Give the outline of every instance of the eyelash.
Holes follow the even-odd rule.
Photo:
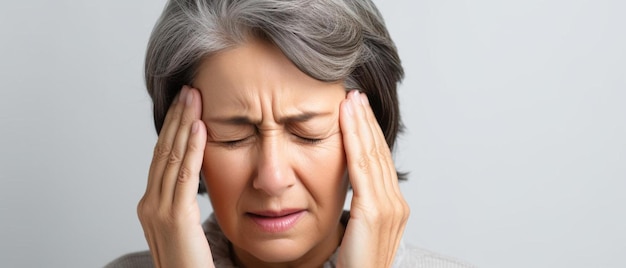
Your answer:
[[[241,139],[237,140],[227,141],[220,142],[221,144],[230,149],[232,149],[236,148],[240,146],[246,141],[253,136],[248,136],[248,137]]]
[[[231,148],[236,148],[240,146],[249,139],[253,137],[254,136],[249,136],[247,137],[242,139],[236,140],[219,142],[222,144],[226,147]],[[294,134],[292,134],[302,142],[306,144],[310,144],[312,145],[320,143],[324,139],[310,138],[304,137]]]
[[[308,138],[304,137],[294,134],[293,135],[295,136],[303,142],[307,144],[316,144],[320,143],[323,139]]]

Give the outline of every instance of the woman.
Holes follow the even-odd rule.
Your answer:
[[[401,238],[410,211],[398,187],[398,177],[390,153],[401,125],[395,86],[404,74],[395,47],[376,8],[369,0],[308,0],[286,1],[170,0],[151,35],[145,66],[147,87],[154,104],[154,120],[159,137],[150,169],[146,193],[138,205],[138,213],[151,251],[124,256],[108,266],[206,267],[467,267],[460,263],[402,245]],[[215,213],[202,226],[195,194],[207,190]],[[353,193],[349,212],[343,212],[344,199],[350,185]]]

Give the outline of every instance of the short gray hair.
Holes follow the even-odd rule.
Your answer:
[[[252,37],[263,38],[277,45],[282,51],[301,71],[314,78],[323,81],[343,81],[346,89],[357,89],[366,93],[389,146],[393,148],[398,133],[402,128],[396,91],[397,83],[403,78],[403,71],[396,48],[388,33],[381,15],[371,0],[169,0],[150,37],[145,64],[145,76],[147,89],[153,101],[155,128],[159,133],[169,106],[183,85],[191,85],[202,60],[210,55],[245,42]]]

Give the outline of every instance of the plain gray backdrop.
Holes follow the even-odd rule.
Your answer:
[[[400,88],[401,106],[407,130],[398,143],[396,158],[399,169],[411,172],[409,181],[401,186],[413,211],[404,237],[408,242],[485,267],[626,267],[626,27],[626,2],[615,0],[548,0],[544,1],[456,0],[377,1],[401,55],[407,76]],[[134,210],[145,188],[146,177],[156,136],[152,125],[151,104],[143,84],[142,67],[147,39],[165,1],[124,1],[35,0],[31,1],[2,1],[0,10],[0,267],[99,267],[122,254],[148,248]],[[207,197],[199,198],[205,216],[211,211]]]

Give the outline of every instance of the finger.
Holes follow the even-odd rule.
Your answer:
[[[387,193],[391,193],[398,194],[399,192],[397,174],[390,149],[387,143],[383,132],[369,104],[368,98],[365,94],[361,94],[360,97],[365,111],[367,123],[370,128],[373,140],[375,153],[371,154],[378,156],[377,159],[381,169],[382,176],[377,181],[379,186],[382,184]]]
[[[388,233],[393,234],[389,238],[385,240],[388,248],[397,250],[399,244],[403,233],[407,217],[408,209],[406,203],[403,198],[398,183],[397,174],[389,146],[388,146],[384,135],[369,104],[366,94],[361,94],[361,99],[365,108],[367,116],[367,120],[372,132],[376,146],[382,171],[384,175],[379,180],[383,185],[385,189],[384,195],[391,205],[388,209],[389,217],[392,221],[387,225]],[[394,253],[388,256],[388,263],[392,264]]]
[[[368,118],[367,110],[370,110],[369,105],[366,106],[366,102],[363,98],[364,94],[355,91],[351,97],[356,105],[355,114],[355,120],[359,134],[362,148],[359,162],[361,174],[364,178],[363,182],[368,184],[363,186],[369,188],[379,197],[381,193],[385,193],[385,189],[383,188],[382,177],[386,175],[383,172],[380,161],[381,161],[376,142],[376,136],[372,128],[378,125],[376,121],[370,122]]]
[[[197,120],[192,123],[189,140],[182,166],[181,166],[175,189],[173,204],[174,209],[185,207],[192,202],[197,202],[196,200],[199,184],[199,174],[201,169],[205,147],[206,146],[207,132],[206,127],[201,120]]]
[[[188,89],[185,85],[170,106],[167,113],[156,144],[154,149],[152,162],[149,171],[148,180],[148,184],[146,192],[146,196],[153,195],[160,195],[162,188],[162,183],[163,173],[168,161],[170,153],[173,147],[174,141],[178,127],[181,114],[182,114],[184,106],[180,104],[181,95]]]
[[[395,191],[393,185],[392,181],[398,181],[390,151],[381,128],[369,104],[367,96],[363,93],[360,96],[361,102],[365,116],[366,123],[369,128],[371,134],[372,140],[369,150],[372,157],[373,157],[380,168],[381,176],[375,179],[374,183],[378,187],[385,190],[385,193],[389,193],[389,191]]]
[[[348,166],[349,177],[354,191],[355,196],[363,195],[370,196],[376,191],[371,186],[371,177],[377,175],[372,169],[372,161],[366,146],[368,141],[371,141],[371,134],[368,127],[364,122],[364,116],[357,91],[351,91],[342,104],[342,112],[340,116],[340,123],[342,130],[345,149]]]
[[[184,108],[179,120],[172,149],[169,155],[163,175],[162,184],[162,189],[160,197],[163,204],[170,204],[173,200],[176,185],[178,179],[181,174],[180,170],[185,156],[192,123],[196,120],[200,118],[201,109],[200,106],[199,93],[193,89],[189,89],[181,95],[181,104]]]

